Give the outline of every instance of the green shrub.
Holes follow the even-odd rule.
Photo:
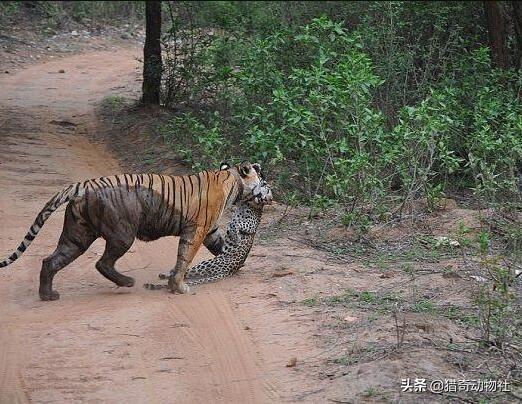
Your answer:
[[[459,59],[454,67],[462,72],[459,80],[447,80],[433,89],[428,97],[415,107],[405,107],[401,112],[399,122],[393,130],[394,144],[386,151],[390,153],[389,161],[396,166],[407,196],[416,197],[423,190],[431,189],[438,184],[454,177],[467,178],[473,184],[477,195],[488,201],[496,202],[520,200],[516,170],[522,159],[522,107],[517,98],[517,91],[512,86],[520,87],[516,80],[515,72],[492,69],[488,48],[479,48],[470,54]]]
[[[437,41],[452,49],[435,61],[441,66],[424,77],[425,81],[399,100],[398,92],[394,93],[393,107],[381,109],[383,88],[390,88],[390,75],[383,70],[383,62],[374,58],[376,49],[370,49],[373,38],[363,18],[360,26],[350,31],[345,25],[323,16],[301,26],[271,22],[272,32],[249,36],[243,8],[234,3],[236,30],[224,23],[228,30],[207,34],[195,25],[191,32],[177,26],[177,35],[200,38],[198,43],[174,70],[166,70],[165,93],[174,87],[175,101],[195,112],[175,119],[172,129],[195,142],[196,150],[183,145],[185,158],[200,162],[226,158],[260,160],[269,171],[278,194],[290,193],[294,202],[298,199],[321,211],[340,205],[342,223],[367,228],[372,220],[386,217],[415,198],[426,197],[428,209],[435,209],[447,189],[471,188],[483,202],[520,203],[517,180],[522,154],[522,111],[518,96],[521,86],[520,74],[514,71],[493,69],[487,48],[481,46],[469,52],[470,40],[460,41],[461,30],[456,29],[452,38],[444,37],[444,27],[452,25],[451,14],[462,5],[448,5],[438,17],[436,31]],[[388,6],[388,13],[420,18],[418,7]],[[412,104],[397,108],[408,99]],[[390,109],[399,112],[390,117]],[[421,63],[429,69],[427,59]],[[411,57],[414,49],[408,47]],[[397,30],[403,32],[406,25]]]
[[[173,147],[181,156],[187,162],[191,164],[194,169],[205,169],[211,167],[219,167],[219,164],[224,160],[221,156],[225,156],[230,145],[221,133],[217,123],[220,115],[214,114],[215,121],[213,126],[205,126],[190,113],[185,113],[170,120],[160,127],[159,131],[165,142]]]

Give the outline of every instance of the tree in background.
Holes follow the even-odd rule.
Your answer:
[[[151,104],[160,105],[160,100],[161,76],[162,70],[161,45],[160,39],[161,35],[161,1],[146,1],[146,36],[144,48],[143,82],[142,89],[142,102],[145,104]]]
[[[504,69],[508,67],[508,61],[505,43],[506,43],[506,25],[502,14],[500,5],[498,1],[484,1],[484,7],[486,18],[489,35],[489,42],[493,61],[497,68],[504,68]]]

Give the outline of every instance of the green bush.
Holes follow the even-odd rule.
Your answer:
[[[391,87],[377,72],[383,72],[383,64],[370,58],[368,32],[362,25],[350,31],[343,24],[323,16],[301,26],[276,26],[269,35],[240,35],[248,31],[245,27],[206,36],[205,44],[195,49],[192,61],[186,58],[180,66],[180,72],[167,75],[166,80],[192,77],[182,86],[187,92],[175,102],[194,112],[176,117],[171,128],[196,142],[197,151],[185,153],[186,158],[201,162],[204,158],[260,160],[273,174],[271,179],[280,195],[286,192],[319,209],[327,209],[337,204],[344,208],[343,219],[347,224],[379,218],[420,197],[425,197],[432,210],[447,190],[462,187],[473,189],[478,197],[487,202],[520,202],[517,180],[522,154],[522,111],[518,96],[521,86],[520,74],[514,71],[493,69],[486,46],[468,51],[469,43],[462,44],[458,55],[456,38],[451,39],[451,57],[440,59],[444,70],[433,70],[422,86],[403,97],[402,101],[420,99],[402,107],[390,118],[388,108],[382,109],[382,89]],[[450,16],[454,6],[449,5],[438,21],[437,35],[443,38],[444,24],[451,25]],[[392,109],[401,106],[397,99]],[[415,7],[411,14],[419,16]]]
[[[195,169],[204,169],[210,167],[218,167],[229,146],[228,142],[221,133],[217,123],[220,115],[214,114],[216,120],[213,125],[206,126],[199,122],[191,113],[186,113],[173,118],[164,124],[160,129],[160,134],[163,138],[165,142],[175,148],[178,153],[183,157],[186,162],[191,163]]]
[[[304,195],[309,199],[325,196],[345,202],[353,201],[356,195],[363,200],[373,192],[378,192],[381,185],[377,177],[379,161],[377,155],[379,138],[384,132],[382,115],[371,107],[371,89],[382,83],[373,72],[371,60],[360,50],[360,38],[351,35],[338,24],[324,18],[315,20],[296,33],[284,36],[278,34],[256,44],[264,54],[264,58],[257,56],[248,59],[245,67],[236,76],[238,87],[243,90],[241,96],[236,98],[242,105],[254,106],[241,113],[241,120],[248,123],[241,143],[244,149],[251,150],[253,158],[288,167],[299,179]],[[272,61],[281,61],[281,66],[268,66]],[[289,63],[293,60],[298,62],[293,66]]]
[[[462,75],[460,79],[441,83],[417,107],[405,107],[401,112],[399,122],[393,130],[395,140],[389,159],[397,168],[404,188],[409,196],[419,196],[419,192],[456,178],[467,178],[478,195],[491,202],[520,201],[517,180],[517,167],[522,159],[522,107],[517,97],[517,90],[521,84],[517,82],[515,72],[492,69],[488,48],[479,48],[467,56],[462,57],[455,66]]]

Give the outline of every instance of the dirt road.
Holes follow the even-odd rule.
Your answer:
[[[284,364],[288,359],[290,340],[270,348],[271,340],[259,346],[244,324],[251,312],[247,305],[238,310],[239,303],[231,301],[229,290],[232,280],[200,287],[195,295],[174,295],[161,291],[149,292],[141,287],[143,282],[154,280],[157,273],[171,268],[175,261],[177,238],[167,238],[148,244],[137,242],[118,264],[120,270],[133,276],[137,280],[135,288],[117,288],[98,274],[93,266],[103,249],[103,241],[99,240],[81,257],[57,275],[54,286],[62,296],[58,302],[40,302],[37,291],[41,260],[53,251],[60,233],[64,209],[60,208],[49,220],[23,257],[0,272],[0,403],[34,402],[243,402],[263,402],[287,400],[282,395]],[[129,49],[83,54],[32,66],[16,74],[0,77],[0,255],[7,255],[17,246],[44,203],[64,185],[77,180],[122,172],[116,160],[100,145],[92,143],[83,135],[97,129],[92,107],[104,96],[118,89],[137,87],[137,50]],[[269,334],[271,326],[262,316],[256,320]],[[209,257],[207,250],[200,252],[198,259]]]

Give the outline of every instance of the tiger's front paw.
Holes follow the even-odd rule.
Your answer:
[[[184,282],[180,282],[177,286],[177,291],[182,294],[186,294],[190,292],[190,289],[188,285]]]
[[[175,279],[173,276],[169,277],[168,287],[172,293],[177,292],[184,294],[189,293],[190,290],[188,286],[184,281],[183,279]]]

